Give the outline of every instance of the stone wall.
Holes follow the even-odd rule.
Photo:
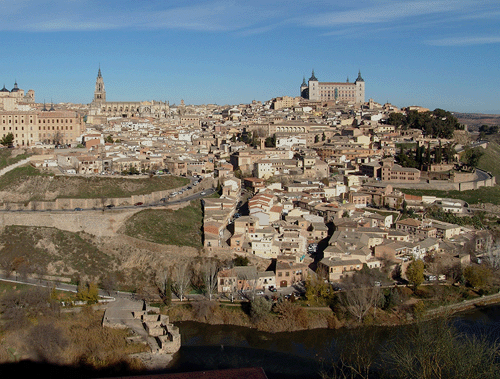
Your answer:
[[[142,209],[116,210],[103,212],[102,210],[95,211],[73,212],[0,212],[0,228],[9,225],[51,227],[71,232],[78,232],[82,231],[97,236],[114,236],[116,233],[129,217]]]
[[[452,190],[463,191],[477,189],[481,187],[492,187],[496,185],[496,180],[494,176],[489,173],[480,170],[476,170],[482,173],[480,175],[486,178],[478,181],[477,174],[474,174],[477,180],[460,182],[456,182],[436,180],[430,180],[426,182],[414,183],[403,183],[381,182],[377,182],[380,184],[391,184],[395,188],[417,189],[428,190],[435,190],[448,191]],[[470,173],[463,178],[471,178]]]
[[[113,205],[116,207],[133,206],[138,203],[149,204],[158,203],[163,198],[168,198],[174,192],[178,192],[180,188],[177,188],[140,195],[136,195],[124,198],[107,198],[85,199],[69,199],[59,198],[54,201],[33,201],[26,203],[4,203],[0,204],[0,210],[9,210],[16,211],[20,210],[35,211],[60,210],[71,210],[76,208],[89,209],[101,209],[108,205]],[[182,195],[178,195],[175,199],[181,199],[206,189],[215,187],[217,183],[216,179],[208,178],[202,181],[198,186],[193,186],[192,190],[186,190]]]
[[[76,211],[28,212],[0,212],[0,228],[11,225],[50,227],[71,232],[83,232],[97,236],[114,236],[125,223],[127,219],[145,208],[134,207],[134,208],[122,210],[108,210],[104,211],[100,210]],[[156,209],[171,209],[175,210],[189,205],[189,201],[161,208],[153,208]],[[126,235],[122,238],[128,238]]]

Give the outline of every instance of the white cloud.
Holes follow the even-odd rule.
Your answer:
[[[349,24],[353,24],[357,25],[361,24],[388,23],[399,20],[406,20],[422,16],[428,16],[459,13],[464,12],[471,17],[478,17],[477,11],[493,3],[490,1],[470,1],[464,0],[460,1],[448,0],[421,0],[419,1],[379,2],[375,2],[371,5],[361,8],[344,11],[328,12],[309,16],[302,19],[302,24],[313,27],[327,27],[344,26]],[[485,17],[491,13],[485,13],[480,17]]]
[[[300,27],[325,29],[323,35],[342,35],[346,28],[353,27],[361,32],[376,25],[380,28],[409,28],[431,23],[455,22],[459,20],[499,19],[498,0],[359,0],[355,2],[344,0],[329,1],[325,0],[306,1],[290,0],[286,3],[280,0],[254,0],[250,2],[242,0],[219,0],[178,2],[173,7],[169,1],[141,2],[129,0],[108,0],[103,2],[99,0],[53,0],[49,2],[42,0],[0,0],[0,30],[54,31],[124,29],[174,29],[213,32],[235,32],[241,36],[260,34],[291,24]]]
[[[447,38],[432,40],[427,41],[427,44],[435,46],[466,46],[477,45],[492,44],[496,44],[500,43],[500,36],[487,36],[485,37],[455,37]]]

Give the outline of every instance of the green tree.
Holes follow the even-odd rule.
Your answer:
[[[322,278],[318,276],[312,276],[312,275],[307,278],[305,285],[306,289],[306,293],[305,295],[307,300],[314,305],[323,305],[331,303],[334,294],[330,284],[324,282]]]
[[[411,261],[406,270],[406,276],[408,280],[413,286],[415,288],[422,284],[424,280],[424,262],[421,260],[414,260],[412,261]]]
[[[114,141],[111,135],[108,135],[105,139],[105,143],[114,143]]]
[[[5,146],[9,147],[13,145],[14,137],[15,136],[11,133],[9,133],[3,137],[2,138],[0,141],[0,145],[1,144]]]
[[[474,288],[482,288],[486,286],[489,282],[491,276],[491,272],[488,268],[481,266],[471,265],[466,267],[463,271],[464,277],[470,286]]]
[[[273,304],[272,302],[267,300],[261,296],[257,296],[251,301],[250,306],[250,315],[254,323],[258,322],[265,318],[270,312],[272,308]]]
[[[480,147],[477,147],[473,149],[466,149],[464,154],[462,157],[462,161],[467,165],[470,167],[476,167],[478,164],[479,160],[482,156],[484,153],[484,149]]]
[[[93,282],[87,283],[80,282],[77,287],[77,292],[76,296],[77,300],[87,302],[87,304],[93,304],[97,303],[99,298],[97,285]]]
[[[172,291],[173,283],[171,278],[169,277],[167,280],[167,282],[164,297],[163,301],[166,306],[170,306],[172,301]]]
[[[234,265],[237,266],[248,266],[248,265],[250,262],[248,258],[248,257],[236,255],[236,256],[233,260]]]
[[[267,137],[265,140],[265,146],[268,147],[275,147],[276,145],[276,134],[273,134],[273,136]]]

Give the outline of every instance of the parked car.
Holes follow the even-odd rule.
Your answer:
[[[206,192],[203,191],[202,193],[201,191],[201,195],[206,195]]]
[[[75,211],[83,211],[83,209],[82,208],[78,208],[78,207],[73,210]]]
[[[142,206],[143,204],[143,202],[138,202],[133,205],[137,206]]]
[[[110,208],[112,208],[116,206],[114,204],[110,204],[105,207]]]
[[[264,295],[264,291],[260,290],[258,290],[257,292],[256,290],[256,295]]]

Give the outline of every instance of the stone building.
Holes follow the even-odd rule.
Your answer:
[[[25,94],[24,90],[19,88],[18,87],[17,81],[16,81],[13,88],[9,91],[4,85],[0,92],[0,110],[7,111],[11,111],[18,110],[20,105],[27,104],[35,104],[35,92],[31,89]]]
[[[313,70],[307,84],[304,76],[300,89],[301,96],[312,101],[337,101],[345,103],[361,104],[365,102],[365,83],[359,72],[356,80],[352,84],[347,78],[346,82],[321,82],[316,78]]]
[[[78,113],[71,111],[57,111],[52,107],[49,111],[45,107],[40,111],[35,110],[23,111],[0,111],[0,139],[11,132],[14,137],[14,145],[19,146],[31,146],[38,143],[59,144],[71,144],[77,142],[77,138],[81,136],[85,129],[83,119]]]
[[[90,105],[90,110],[87,118],[87,122],[92,123],[102,122],[109,117],[121,117],[125,118],[136,117],[149,117],[157,119],[165,118],[169,115],[170,109],[169,102],[155,101],[127,101],[125,102],[107,101],[103,77],[102,76],[101,69],[99,68],[95,86],[94,97]]]

